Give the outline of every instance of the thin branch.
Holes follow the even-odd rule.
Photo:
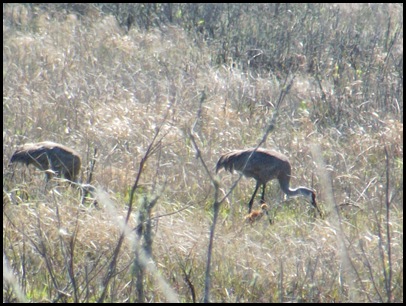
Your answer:
[[[386,165],[386,188],[385,192],[386,198],[385,197],[386,207],[386,240],[387,246],[388,268],[388,274],[386,274],[386,270],[384,266],[385,284],[388,299],[387,301],[389,304],[392,300],[392,276],[393,272],[392,263],[391,257],[392,257],[391,245],[390,224],[390,210],[389,187],[390,183],[389,176],[390,166],[389,161],[389,157],[388,150],[385,144],[384,151],[385,149]]]
[[[239,178],[233,183],[229,191],[220,201],[218,200],[219,190],[219,183],[213,176],[209,170],[203,158],[202,157],[201,152],[195,140],[192,129],[188,134],[191,140],[196,151],[196,157],[200,160],[214,187],[213,219],[210,232],[208,251],[206,268],[205,281],[205,285],[204,302],[207,303],[210,301],[210,289],[211,279],[210,274],[213,244],[215,228],[221,204],[228,196],[236,186],[243,174],[240,174]],[[277,118],[281,104],[287,94],[290,90],[292,86],[295,75],[288,81],[289,76],[287,76],[277,102],[273,115],[269,124],[266,129],[264,134],[261,140],[248,158],[245,165],[247,164],[252,155],[266,140],[270,132],[274,130]]]
[[[89,174],[87,180],[86,185],[90,185],[91,183],[94,170],[96,161],[97,152],[97,148],[95,146],[94,151],[93,158],[92,158],[89,169]],[[88,188],[83,188],[81,203],[83,206],[86,197],[90,191]]]
[[[133,200],[135,192],[139,185],[139,181],[145,165],[148,159],[158,148],[162,138],[157,141],[158,136],[161,128],[165,122],[166,116],[160,126],[156,128],[154,137],[148,146],[146,151],[140,162],[138,172],[134,183],[131,190],[130,195],[129,203],[127,213],[125,220],[125,225],[127,225],[130,217],[133,210]],[[125,231],[123,230],[119,238],[115,249],[113,253],[113,257],[111,261],[109,266],[108,271],[103,281],[103,290],[101,295],[98,301],[100,303],[104,301],[106,293],[107,293],[108,285],[111,279],[115,274],[118,256],[120,252],[125,236]]]

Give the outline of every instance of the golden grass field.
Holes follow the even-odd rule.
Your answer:
[[[231,44],[239,37],[260,35],[260,30],[267,31],[254,10],[265,11],[266,7],[252,5],[225,34],[230,45],[227,54],[220,39],[206,40],[200,33],[172,23],[146,28],[135,25],[125,30],[116,17],[89,6],[83,14],[56,7],[3,4],[3,302],[330,302],[403,302],[403,5],[322,5],[312,8],[303,19],[299,18],[300,8],[292,5],[292,15],[284,15],[284,7],[278,8],[280,28],[294,29],[290,47],[281,39],[280,69],[251,66],[267,58],[259,53],[248,62],[232,56]],[[242,177],[232,191],[232,186],[240,175],[222,171],[215,175],[215,166],[221,154],[231,150],[256,147],[266,135],[266,141],[260,146],[274,149],[288,156],[292,165],[291,185],[313,188],[325,217],[314,217],[311,204],[301,197],[285,199],[276,180],[267,185],[266,200],[273,223],[265,216],[251,223],[245,219],[256,181]],[[31,166],[8,164],[13,153],[21,144],[46,140],[58,142],[77,150],[82,158],[80,182],[86,183],[92,171],[91,185],[98,191],[82,202],[80,190],[56,179],[46,183],[44,174]],[[334,39],[350,44],[358,44],[361,55],[345,51]],[[286,80],[293,82],[277,111],[277,104]],[[288,70],[288,52],[297,62]],[[325,18],[316,18],[316,8],[325,13]],[[218,217],[213,228],[214,207],[218,207]],[[272,118],[276,119],[274,129],[267,134]],[[188,18],[179,7],[177,18]],[[258,194],[253,209],[261,209]],[[307,27],[299,38],[300,22]],[[317,36],[319,44],[305,44]],[[213,229],[213,244],[209,253],[210,234]],[[309,56],[310,46],[314,47],[314,59]],[[228,55],[218,63],[218,53]],[[94,157],[94,171],[89,170]]]

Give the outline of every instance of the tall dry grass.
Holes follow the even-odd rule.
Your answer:
[[[136,24],[126,29],[121,19],[90,6],[30,6],[19,4],[3,5],[3,271],[3,301],[62,302],[160,302],[165,301],[202,302],[208,289],[210,302],[403,302],[403,72],[398,64],[403,61],[403,24],[399,22],[399,6],[319,6],[309,6],[306,17],[291,7],[297,18],[287,19],[285,7],[279,7],[274,29],[263,26],[282,42],[290,40],[278,34],[285,24],[297,29],[297,49],[302,42],[315,47],[304,51],[305,58],[298,56],[296,68],[288,68],[289,44],[266,46],[258,27],[253,27],[251,42],[279,52],[279,59],[258,55],[249,64],[246,57],[239,58],[230,47],[239,34],[244,34],[240,47],[249,42],[249,25],[260,25],[261,18],[251,19],[255,12],[266,12],[268,6],[254,5],[242,15],[240,24],[223,23],[232,31],[228,37],[219,35],[214,27],[212,41],[189,30],[200,20],[192,12],[210,7],[186,6],[177,14],[185,27],[163,22],[158,13],[170,7],[145,6],[145,16],[150,16],[148,30]],[[205,280],[215,189],[207,170],[214,176],[214,167],[220,154],[231,149],[254,147],[260,142],[271,120],[286,75],[294,78],[293,85],[280,107],[275,127],[262,146],[276,149],[289,156],[293,169],[292,185],[308,185],[315,189],[327,218],[314,220],[310,205],[301,198],[284,200],[277,183],[270,184],[267,201],[275,224],[263,218],[251,226],[245,223],[247,204],[254,185],[253,181],[242,178],[228,197],[224,198],[239,175],[221,174],[212,178],[219,184],[218,197],[222,200],[214,233],[209,285]],[[37,170],[20,165],[10,168],[8,162],[17,144],[50,140],[75,148],[82,156],[82,183],[88,179],[95,147],[97,152],[92,184],[96,189],[97,206],[89,199],[82,205],[80,191],[56,181],[47,185]],[[354,42],[362,46],[365,57],[348,53],[347,47]],[[374,35],[373,28],[386,23],[387,35]],[[337,28],[324,27],[326,21],[339,21]],[[229,6],[229,13],[241,12],[243,7]],[[300,20],[309,31],[299,30]],[[330,17],[325,21],[316,11]],[[214,6],[220,13],[226,7]],[[311,53],[316,66],[309,62]]]

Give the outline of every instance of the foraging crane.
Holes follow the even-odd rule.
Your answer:
[[[284,154],[271,150],[260,148],[256,150],[252,149],[236,150],[222,155],[219,160],[216,166],[216,173],[223,168],[231,173],[234,170],[241,172],[244,176],[254,178],[256,181],[256,186],[249,203],[249,213],[251,213],[253,202],[260,185],[262,185],[262,190],[261,203],[265,203],[265,189],[267,182],[274,179],[278,180],[281,188],[284,193],[289,196],[295,196],[302,195],[308,198],[321,216],[322,214],[318,207],[315,199],[316,195],[314,191],[306,187],[299,187],[292,190],[289,186],[291,175],[291,166],[289,160]]]
[[[81,160],[79,154],[72,149],[60,144],[48,141],[43,142],[26,144],[15,151],[10,160],[11,163],[17,162],[24,163],[28,166],[30,164],[43,171],[45,171],[47,181],[52,177],[48,170],[50,169],[59,176],[71,181],[76,181],[77,176],[79,173],[81,165]]]

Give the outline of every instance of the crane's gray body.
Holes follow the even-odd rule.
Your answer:
[[[273,179],[279,179],[286,180],[286,177],[291,175],[291,167],[287,157],[281,153],[271,150],[259,148],[253,153],[254,149],[240,150],[236,150],[222,155],[219,160],[216,167],[216,173],[222,168],[230,172],[237,171],[242,172],[244,176],[253,178],[262,184],[264,184]]]
[[[261,200],[261,202],[265,202],[264,198],[266,183],[273,179],[277,179],[283,192],[289,196],[293,196],[302,195],[308,197],[312,204],[318,211],[322,215],[315,201],[316,196],[314,191],[306,187],[299,187],[295,189],[291,189],[289,186],[291,174],[291,166],[287,157],[283,154],[273,150],[258,148],[257,150],[251,149],[232,151],[221,156],[216,166],[216,173],[223,168],[228,171],[232,172],[235,170],[242,173],[244,176],[256,179],[257,185],[249,203],[249,214],[251,211],[253,201],[258,189],[261,185],[263,186]]]
[[[63,177],[71,181],[76,181],[77,176],[79,173],[81,165],[81,160],[79,155],[76,151],[61,144],[48,141],[35,143],[29,143],[22,146],[16,150],[11,158],[11,163],[17,162],[24,163],[28,166],[30,164],[43,171],[49,170],[50,169],[56,173],[58,177]],[[47,181],[50,179],[50,174],[46,172]]]

